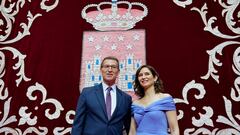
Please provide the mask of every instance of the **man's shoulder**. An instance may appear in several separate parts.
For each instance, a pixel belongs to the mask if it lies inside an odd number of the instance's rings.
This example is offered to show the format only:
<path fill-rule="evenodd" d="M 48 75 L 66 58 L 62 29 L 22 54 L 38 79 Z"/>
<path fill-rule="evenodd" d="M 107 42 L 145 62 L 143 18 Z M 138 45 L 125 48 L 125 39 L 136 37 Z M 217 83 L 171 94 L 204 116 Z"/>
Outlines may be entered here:
<path fill-rule="evenodd" d="M 124 91 L 120 89 L 117 89 L 121 92 L 119 93 L 123 93 L 121 94 L 127 97 L 127 98 L 131 98 L 131 96 L 127 93 Z"/>
<path fill-rule="evenodd" d="M 96 87 L 100 87 L 98 85 L 100 84 L 92 86 L 85 87 L 82 89 L 95 89 Z"/>
<path fill-rule="evenodd" d="M 82 90 L 82 92 L 88 92 L 86 93 L 91 92 L 98 89 L 100 86 L 99 87 L 100 84 L 96 85 L 87 87 L 84 87 Z"/>

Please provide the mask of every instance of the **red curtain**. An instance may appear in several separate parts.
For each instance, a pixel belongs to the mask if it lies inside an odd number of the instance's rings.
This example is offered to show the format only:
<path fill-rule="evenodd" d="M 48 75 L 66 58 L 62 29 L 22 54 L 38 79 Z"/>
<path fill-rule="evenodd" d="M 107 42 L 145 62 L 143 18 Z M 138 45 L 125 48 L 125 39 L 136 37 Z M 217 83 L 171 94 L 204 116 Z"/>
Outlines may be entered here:
<path fill-rule="evenodd" d="M 148 9 L 148 15 L 133 28 L 136 29 L 145 29 L 146 33 L 146 63 L 156 68 L 164 82 L 165 90 L 174 97 L 178 111 L 178 115 L 181 134 L 220 134 L 224 135 L 229 134 L 240 134 L 240 90 L 239 88 L 240 82 L 240 3 L 238 0 L 228 1 L 195 1 L 187 0 L 183 1 L 173 0 L 157 0 L 153 1 L 141 0 L 136 1 L 130 0 L 128 2 L 139 2 L 145 4 Z M 1 59 L 0 64 L 0 133 L 25 134 L 23 133 L 38 134 L 70 134 L 70 132 L 79 93 L 79 87 L 81 60 L 82 40 L 83 31 L 97 31 L 88 23 L 81 17 L 81 12 L 84 6 L 90 4 L 103 2 L 99 0 L 84 1 L 76 0 L 66 1 L 68 0 L 30 1 L 10 1 L 2 0 L 0 7 L 0 55 Z"/>

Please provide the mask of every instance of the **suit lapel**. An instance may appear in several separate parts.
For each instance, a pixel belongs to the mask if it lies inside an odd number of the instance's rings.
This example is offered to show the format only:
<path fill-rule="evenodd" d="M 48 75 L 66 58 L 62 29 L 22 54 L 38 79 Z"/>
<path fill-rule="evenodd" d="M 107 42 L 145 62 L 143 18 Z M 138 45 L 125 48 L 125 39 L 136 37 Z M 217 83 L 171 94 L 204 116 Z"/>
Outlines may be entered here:
<path fill-rule="evenodd" d="M 105 103 L 104 97 L 103 93 L 102 84 L 98 84 L 100 85 L 96 86 L 97 88 L 95 92 L 97 99 L 98 100 L 100 105 L 102 108 L 104 112 L 104 114 L 106 118 L 107 119 L 108 119 L 107 116 L 106 108 Z"/>

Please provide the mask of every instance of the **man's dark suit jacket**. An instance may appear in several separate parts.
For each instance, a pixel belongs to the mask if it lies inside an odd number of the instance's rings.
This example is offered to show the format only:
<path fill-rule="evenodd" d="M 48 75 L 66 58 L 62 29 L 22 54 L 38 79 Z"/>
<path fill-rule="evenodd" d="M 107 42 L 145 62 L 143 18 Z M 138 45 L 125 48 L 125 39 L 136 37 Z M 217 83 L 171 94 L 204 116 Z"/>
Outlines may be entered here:
<path fill-rule="evenodd" d="M 117 87 L 116 92 L 116 102 L 117 100 L 116 105 L 115 111 L 114 111 L 110 120 L 108 120 L 107 115 L 105 104 L 105 101 L 103 93 L 103 89 L 102 84 L 101 84 L 91 87 L 84 88 L 81 93 L 78 102 L 76 112 L 71 133 L 73 135 L 122 135 L 123 129 L 123 127 L 125 127 L 127 132 L 129 131 L 131 118 L 131 105 L 132 101 L 131 96 L 130 96 L 119 89 Z"/>

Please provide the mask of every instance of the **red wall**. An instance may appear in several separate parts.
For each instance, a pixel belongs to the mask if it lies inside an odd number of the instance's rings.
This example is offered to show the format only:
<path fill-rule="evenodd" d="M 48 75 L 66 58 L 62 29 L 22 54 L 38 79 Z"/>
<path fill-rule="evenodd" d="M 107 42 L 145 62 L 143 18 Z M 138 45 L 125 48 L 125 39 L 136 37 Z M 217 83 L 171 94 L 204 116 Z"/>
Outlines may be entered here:
<path fill-rule="evenodd" d="M 138 0 L 148 7 L 149 13 L 141 22 L 137 23 L 135 29 L 146 29 L 146 57 L 147 63 L 155 67 L 158 71 L 165 85 L 165 89 L 175 98 L 179 116 L 179 122 L 181 134 L 219 134 L 233 133 L 240 134 L 240 118 L 239 114 L 240 108 L 240 91 L 239 87 L 240 83 L 239 77 L 240 73 L 240 39 L 239 2 L 231 3 L 225 3 L 218 1 L 195 1 L 191 2 L 184 8 L 178 5 L 172 0 Z M 6 39 L 0 37 L 1 76 L 0 81 L 1 85 L 0 92 L 0 133 L 11 133 L 19 134 L 33 132 L 32 134 L 39 134 L 38 131 L 44 134 L 57 134 L 57 132 L 64 134 L 69 134 L 79 93 L 79 82 L 81 61 L 82 37 L 83 31 L 94 31 L 93 27 L 81 17 L 81 9 L 88 4 L 102 2 L 99 0 L 83 1 L 77 0 L 62 0 L 58 1 L 50 0 L 45 5 L 52 5 L 57 1 L 57 6 L 48 12 L 40 7 L 40 1 L 25 2 L 17 14 L 12 17 L 13 11 L 8 13 L 0 9 L 0 36 L 6 36 Z M 37 13 L 42 14 L 34 20 L 29 28 L 29 33 L 21 38 L 15 38 L 18 32 L 23 30 L 20 25 L 22 22 L 28 24 L 27 13 L 30 11 L 34 17 Z M 13 66 L 21 60 L 21 54 L 26 56 L 20 64 L 22 68 L 13 69 Z M 11 24 L 12 28 L 9 37 L 4 30 L 8 29 L 7 24 Z M 23 79 L 17 87 L 15 81 L 23 76 Z M 5 7 L 9 7 L 10 3 L 14 2 L 5 1 Z M 49 115 L 45 115 L 46 109 L 50 109 Z M 208 73 L 211 75 L 207 78 L 201 78 Z M 194 8 L 202 11 L 202 15 L 198 12 Z M 24 75 L 32 80 L 24 79 Z M 22 113 L 25 107 L 27 107 L 25 113 Z M 211 25 L 211 18 L 215 22 Z M 231 21 L 226 20 L 232 16 Z M 27 123 L 26 119 L 33 122 Z M 31 99 L 31 95 L 37 97 Z M 24 74 L 18 76 L 19 72 Z M 219 77 L 214 79 L 214 75 Z M 206 9 L 203 8 L 206 3 Z M 16 6 L 12 10 L 16 10 Z"/>

